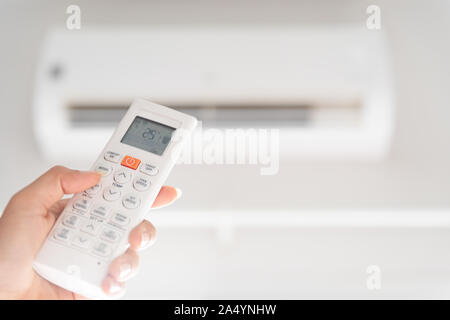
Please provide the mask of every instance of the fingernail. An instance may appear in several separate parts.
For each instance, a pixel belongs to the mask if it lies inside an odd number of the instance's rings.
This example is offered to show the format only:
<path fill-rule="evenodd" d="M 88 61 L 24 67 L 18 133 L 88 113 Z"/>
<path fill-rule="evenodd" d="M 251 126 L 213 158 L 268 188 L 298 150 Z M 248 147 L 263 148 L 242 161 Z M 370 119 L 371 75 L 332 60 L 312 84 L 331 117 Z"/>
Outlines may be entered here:
<path fill-rule="evenodd" d="M 80 171 L 81 173 L 86 175 L 90 175 L 94 174 L 98 176 L 98 179 L 101 179 L 103 177 L 103 173 L 98 171 Z"/>
<path fill-rule="evenodd" d="M 149 247 L 155 243 L 157 237 L 154 234 L 151 238 L 150 235 L 150 234 L 146 232 L 144 232 L 141 237 L 141 244 L 139 250 L 142 250 Z"/>
<path fill-rule="evenodd" d="M 93 171 L 88 170 L 84 170 L 82 171 L 78 170 L 77 172 L 84 174 L 96 174 L 101 175 L 101 172 L 96 171 L 92 170 Z"/>
<path fill-rule="evenodd" d="M 112 294 L 119 293 L 117 292 L 121 291 L 121 286 L 118 284 L 114 282 L 111 282 L 109 292 Z"/>
<path fill-rule="evenodd" d="M 159 206 L 155 208 L 152 208 L 153 210 L 158 209 L 164 208 L 172 204 L 178 199 L 182 196 L 183 193 L 181 189 L 174 187 L 174 188 L 176 192 L 176 197 L 170 201 L 171 202 Z"/>
<path fill-rule="evenodd" d="M 182 191 L 181 189 L 177 188 L 175 188 L 177 193 L 176 199 L 175 200 L 180 198 L 181 197 L 183 192 Z"/>
<path fill-rule="evenodd" d="M 144 249 L 145 248 L 149 245 L 150 241 L 150 237 L 149 233 L 145 232 L 143 232 L 141 236 L 141 240 L 140 249 Z"/>
<path fill-rule="evenodd" d="M 120 272 L 119 277 L 122 281 L 127 279 L 127 278 L 131 273 L 132 269 L 130 264 L 124 264 L 120 266 Z"/>
<path fill-rule="evenodd" d="M 99 170 L 98 171 L 96 170 L 92 171 L 84 171 L 90 173 L 94 173 L 101 177 L 103 177 L 107 172 Z"/>

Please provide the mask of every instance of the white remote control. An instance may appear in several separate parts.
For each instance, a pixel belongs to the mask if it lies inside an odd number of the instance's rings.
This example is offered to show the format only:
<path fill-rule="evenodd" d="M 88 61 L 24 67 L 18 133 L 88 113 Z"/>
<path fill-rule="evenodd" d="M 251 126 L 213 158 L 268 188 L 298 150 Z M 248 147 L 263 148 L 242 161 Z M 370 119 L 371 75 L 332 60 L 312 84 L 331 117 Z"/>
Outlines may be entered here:
<path fill-rule="evenodd" d="M 110 263 L 128 248 L 128 233 L 144 219 L 179 156 L 184 142 L 196 126 L 197 122 L 195 118 L 166 107 L 139 99 L 134 101 L 95 163 L 92 170 L 102 173 L 103 177 L 97 185 L 73 196 L 56 222 L 34 262 L 33 267 L 38 274 L 56 285 L 90 298 L 109 298 L 101 289 L 101 284 L 107 274 Z"/>

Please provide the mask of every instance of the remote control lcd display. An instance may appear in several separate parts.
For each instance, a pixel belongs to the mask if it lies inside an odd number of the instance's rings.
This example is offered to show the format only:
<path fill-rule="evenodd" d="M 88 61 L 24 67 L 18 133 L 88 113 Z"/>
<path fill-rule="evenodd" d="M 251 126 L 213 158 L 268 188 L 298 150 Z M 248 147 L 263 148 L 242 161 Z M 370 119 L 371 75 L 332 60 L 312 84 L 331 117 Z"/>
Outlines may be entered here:
<path fill-rule="evenodd" d="M 170 141 L 175 128 L 170 127 L 144 118 L 137 116 L 132 123 L 123 137 L 121 142 L 135 147 L 158 155 L 162 155 Z"/>

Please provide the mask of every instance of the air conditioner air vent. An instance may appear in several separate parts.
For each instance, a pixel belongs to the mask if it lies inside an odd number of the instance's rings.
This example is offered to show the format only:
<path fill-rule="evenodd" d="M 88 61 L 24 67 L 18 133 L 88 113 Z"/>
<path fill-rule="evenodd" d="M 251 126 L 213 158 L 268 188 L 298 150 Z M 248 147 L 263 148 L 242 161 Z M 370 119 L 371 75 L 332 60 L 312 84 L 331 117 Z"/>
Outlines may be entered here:
<path fill-rule="evenodd" d="M 326 121 L 334 121 L 334 127 L 351 126 L 357 123 L 359 109 L 358 104 L 352 102 L 345 105 L 328 105 L 321 106 L 303 103 L 282 103 L 278 104 L 256 103 L 244 103 L 188 104 L 175 104 L 158 102 L 201 119 L 204 127 L 252 127 L 256 128 L 263 127 L 296 127 L 317 126 Z M 68 106 L 70 122 L 72 127 L 80 127 L 101 126 L 112 127 L 116 125 L 125 113 L 130 104 L 73 104 Z"/>

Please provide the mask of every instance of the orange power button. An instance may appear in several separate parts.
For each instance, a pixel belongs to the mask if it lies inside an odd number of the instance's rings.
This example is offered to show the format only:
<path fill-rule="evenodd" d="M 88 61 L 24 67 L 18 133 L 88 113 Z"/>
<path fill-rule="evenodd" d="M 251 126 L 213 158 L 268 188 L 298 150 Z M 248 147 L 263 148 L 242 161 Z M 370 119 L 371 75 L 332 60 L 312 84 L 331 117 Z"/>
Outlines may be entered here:
<path fill-rule="evenodd" d="M 129 156 L 125 156 L 121 163 L 121 165 L 132 169 L 135 170 L 136 170 L 139 165 L 141 161 L 140 160 Z"/>

